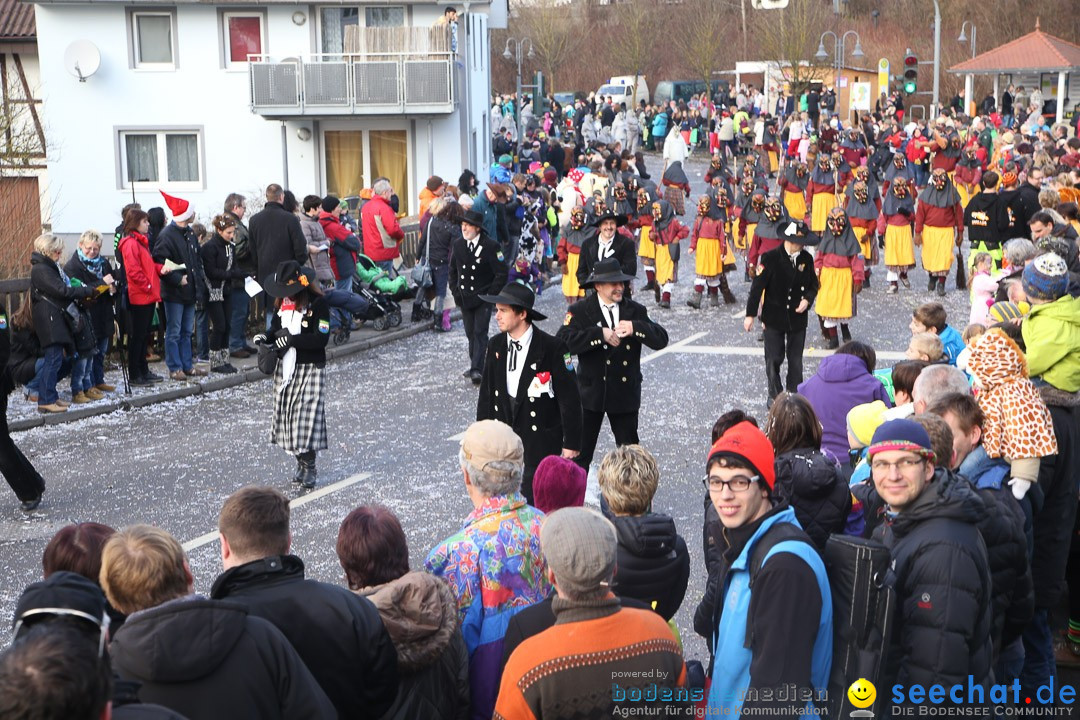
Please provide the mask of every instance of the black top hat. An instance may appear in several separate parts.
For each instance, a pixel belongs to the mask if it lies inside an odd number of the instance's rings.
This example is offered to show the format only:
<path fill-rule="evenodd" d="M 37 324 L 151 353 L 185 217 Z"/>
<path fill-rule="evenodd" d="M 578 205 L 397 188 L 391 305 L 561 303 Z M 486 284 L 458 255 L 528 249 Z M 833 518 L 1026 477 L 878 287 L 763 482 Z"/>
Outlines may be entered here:
<path fill-rule="evenodd" d="M 806 223 L 801 221 L 793 221 L 786 223 L 781 223 L 780 230 L 781 239 L 806 246 L 817 246 L 821 241 L 820 236 L 812 233 Z"/>
<path fill-rule="evenodd" d="M 471 209 L 465 212 L 461 222 L 469 224 L 479 229 L 483 230 L 484 224 L 484 214 L 474 209 Z"/>
<path fill-rule="evenodd" d="M 625 225 L 628 220 L 626 216 L 621 214 L 618 215 L 609 210 L 608 211 L 597 217 L 593 223 L 595 227 L 599 227 L 602 222 L 608 220 L 615 220 L 617 228 Z"/>
<path fill-rule="evenodd" d="M 317 285 L 317 280 L 315 272 L 301 265 L 294 260 L 287 260 L 280 263 L 275 272 L 264 280 L 263 285 L 264 290 L 271 296 L 277 298 L 291 297 L 306 289 Z"/>
<path fill-rule="evenodd" d="M 597 263 L 583 285 L 588 287 L 593 285 L 598 282 L 609 283 L 627 282 L 636 279 L 632 276 L 624 273 L 617 259 L 613 258 L 607 258 Z"/>
<path fill-rule="evenodd" d="M 547 316 L 533 310 L 535 295 L 531 288 L 519 281 L 512 281 L 506 285 L 498 295 L 481 295 L 479 299 L 492 304 L 502 304 L 524 308 L 527 312 L 527 316 L 530 321 L 544 320 Z"/>

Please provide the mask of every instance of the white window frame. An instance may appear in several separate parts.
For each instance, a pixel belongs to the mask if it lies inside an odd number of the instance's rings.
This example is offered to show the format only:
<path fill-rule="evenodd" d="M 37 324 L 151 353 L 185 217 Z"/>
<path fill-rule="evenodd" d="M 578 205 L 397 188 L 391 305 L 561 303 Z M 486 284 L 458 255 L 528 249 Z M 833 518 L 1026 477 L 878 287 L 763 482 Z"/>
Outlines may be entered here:
<path fill-rule="evenodd" d="M 152 71 L 175 70 L 178 65 L 178 47 L 176 14 L 174 9 L 158 9 L 137 8 L 129 10 L 128 17 L 129 21 L 130 53 L 131 67 L 137 70 L 147 70 Z M 145 62 L 141 60 L 139 43 L 138 20 L 142 16 L 168 17 L 170 25 L 170 46 L 172 61 L 167 63 Z"/>
<path fill-rule="evenodd" d="M 130 190 L 133 182 L 128 179 L 128 167 L 126 149 L 126 136 L 131 135 L 155 135 L 157 139 L 158 181 L 134 181 L 138 190 L 198 191 L 206 188 L 206 170 L 204 133 L 202 127 L 173 127 L 163 128 L 127 127 L 117 129 L 115 133 L 118 180 L 118 189 Z M 168 181 L 168 172 L 166 137 L 170 135 L 195 135 L 197 144 L 196 154 L 198 165 L 198 179 L 194 181 Z"/>
<path fill-rule="evenodd" d="M 222 53 L 223 65 L 226 70 L 239 71 L 247 71 L 248 61 L 231 61 L 231 47 L 229 31 L 229 19 L 234 17 L 257 18 L 260 24 L 260 41 L 262 54 L 267 54 L 267 21 L 265 13 L 257 10 L 223 10 L 221 14 Z"/>

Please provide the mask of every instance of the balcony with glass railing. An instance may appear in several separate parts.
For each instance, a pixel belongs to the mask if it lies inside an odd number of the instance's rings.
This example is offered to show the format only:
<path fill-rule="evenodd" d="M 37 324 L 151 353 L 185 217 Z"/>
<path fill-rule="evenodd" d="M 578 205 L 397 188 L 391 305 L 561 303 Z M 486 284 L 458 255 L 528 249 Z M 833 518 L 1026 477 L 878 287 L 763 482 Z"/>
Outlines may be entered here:
<path fill-rule="evenodd" d="M 450 50 L 450 33 L 443 28 L 348 28 L 344 38 L 344 52 L 297 57 L 249 56 L 248 69 L 252 112 L 275 118 L 344 115 L 445 114 L 453 112 L 456 103 L 455 82 L 456 55 Z"/>

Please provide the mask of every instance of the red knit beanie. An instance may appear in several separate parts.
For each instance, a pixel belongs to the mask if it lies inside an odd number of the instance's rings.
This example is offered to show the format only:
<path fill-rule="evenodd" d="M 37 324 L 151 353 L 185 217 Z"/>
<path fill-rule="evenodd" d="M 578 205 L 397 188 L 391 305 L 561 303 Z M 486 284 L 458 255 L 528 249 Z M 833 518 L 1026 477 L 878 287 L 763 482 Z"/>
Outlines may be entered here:
<path fill-rule="evenodd" d="M 728 429 L 712 446 L 707 456 L 707 469 L 716 458 L 725 457 L 737 458 L 749 464 L 754 472 L 762 478 L 771 492 L 775 484 L 775 454 L 770 442 L 763 432 L 751 423 L 744 421 Z"/>
<path fill-rule="evenodd" d="M 547 514 L 564 507 L 583 506 L 586 492 L 587 475 L 585 470 L 571 460 L 557 456 L 548 456 L 540 462 L 534 474 L 533 481 L 534 507 Z"/>

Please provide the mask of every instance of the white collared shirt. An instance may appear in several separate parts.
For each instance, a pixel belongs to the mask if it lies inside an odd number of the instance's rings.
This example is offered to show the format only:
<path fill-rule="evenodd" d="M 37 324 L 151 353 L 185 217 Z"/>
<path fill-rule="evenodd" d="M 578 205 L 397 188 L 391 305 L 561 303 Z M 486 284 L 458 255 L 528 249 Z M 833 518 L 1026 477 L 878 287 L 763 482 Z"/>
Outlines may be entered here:
<path fill-rule="evenodd" d="M 610 328 L 613 329 L 617 326 L 620 320 L 619 307 L 618 303 L 608 304 L 598 298 L 604 325 L 607 326 L 611 323 Z"/>
<path fill-rule="evenodd" d="M 517 362 L 515 370 L 510 370 L 510 343 L 515 340 L 507 334 L 507 368 L 506 375 L 507 391 L 510 396 L 516 398 L 517 389 L 529 349 L 533 335 L 533 328 L 531 324 L 521 337 L 517 339 L 521 349 L 517 351 Z"/>
<path fill-rule="evenodd" d="M 598 259 L 603 260 L 613 255 L 613 247 L 614 235 L 610 241 L 605 243 L 603 238 L 598 238 L 599 243 L 598 248 Z"/>

